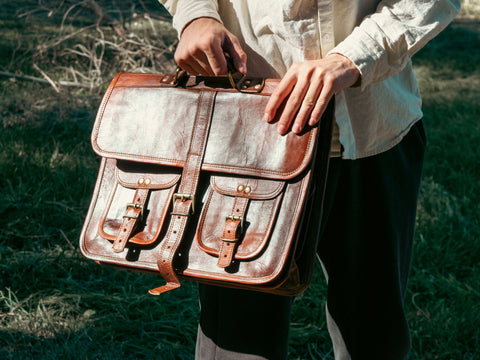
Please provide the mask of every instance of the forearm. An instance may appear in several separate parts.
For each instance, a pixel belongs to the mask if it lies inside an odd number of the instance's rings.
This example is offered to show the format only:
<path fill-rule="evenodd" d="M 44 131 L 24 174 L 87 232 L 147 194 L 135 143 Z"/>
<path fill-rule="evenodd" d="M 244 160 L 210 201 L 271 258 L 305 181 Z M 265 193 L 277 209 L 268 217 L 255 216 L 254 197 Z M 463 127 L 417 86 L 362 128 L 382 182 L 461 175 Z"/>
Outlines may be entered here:
<path fill-rule="evenodd" d="M 173 17 L 173 27 L 178 31 L 179 37 L 184 28 L 195 19 L 203 17 L 207 17 L 212 18 L 220 22 L 222 22 L 218 12 L 218 2 L 215 0 L 159 0 L 162 5 L 168 10 Z"/>
<path fill-rule="evenodd" d="M 330 52 L 342 54 L 351 60 L 361 73 L 362 87 L 381 81 L 399 72 L 409 62 L 411 57 L 450 23 L 460 8 L 460 0 L 431 0 L 423 1 L 401 0 L 385 0 L 380 3 L 375 13 L 366 17 L 353 32 Z"/>

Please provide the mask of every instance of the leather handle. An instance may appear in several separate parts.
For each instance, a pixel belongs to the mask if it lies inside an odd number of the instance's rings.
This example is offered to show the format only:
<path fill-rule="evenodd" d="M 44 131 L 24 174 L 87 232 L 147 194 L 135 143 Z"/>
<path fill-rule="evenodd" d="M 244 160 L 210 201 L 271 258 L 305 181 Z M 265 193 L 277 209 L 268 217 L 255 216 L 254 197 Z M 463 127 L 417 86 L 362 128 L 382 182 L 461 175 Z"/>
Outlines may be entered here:
<path fill-rule="evenodd" d="M 243 93 L 261 93 L 265 86 L 265 79 L 261 78 L 255 78 L 249 79 L 243 74 L 237 71 L 233 63 L 233 60 L 230 56 L 226 55 L 227 67 L 228 71 L 226 76 L 231 87 L 231 88 Z M 176 87 L 188 83 L 192 83 L 188 79 L 195 78 L 194 83 L 198 83 L 203 82 L 207 83 L 212 82 L 217 84 L 219 83 L 211 80 L 224 79 L 224 76 L 192 76 L 178 65 L 171 84 Z"/>

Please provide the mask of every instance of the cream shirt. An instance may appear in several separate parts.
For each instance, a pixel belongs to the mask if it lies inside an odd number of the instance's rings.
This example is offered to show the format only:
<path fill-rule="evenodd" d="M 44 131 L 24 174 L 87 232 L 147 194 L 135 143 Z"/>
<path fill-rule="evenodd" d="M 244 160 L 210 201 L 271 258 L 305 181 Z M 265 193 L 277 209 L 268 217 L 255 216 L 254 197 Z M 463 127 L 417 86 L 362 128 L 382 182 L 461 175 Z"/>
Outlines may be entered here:
<path fill-rule="evenodd" d="M 416 79 L 412 69 L 411 57 L 431 39 L 446 27 L 460 9 L 460 0 L 254 0 L 159 0 L 173 16 L 173 26 L 179 33 L 191 21 L 200 17 L 211 17 L 221 22 L 238 37 L 248 57 L 247 66 L 249 76 L 272 77 L 282 77 L 293 63 L 325 57 L 330 53 L 339 53 L 350 59 L 361 72 L 361 86 L 346 89 L 336 94 L 336 107 L 335 116 L 344 150 L 342 155 L 344 159 L 357 159 L 381 153 L 398 144 L 414 123 L 422 117 L 420 95 Z"/>

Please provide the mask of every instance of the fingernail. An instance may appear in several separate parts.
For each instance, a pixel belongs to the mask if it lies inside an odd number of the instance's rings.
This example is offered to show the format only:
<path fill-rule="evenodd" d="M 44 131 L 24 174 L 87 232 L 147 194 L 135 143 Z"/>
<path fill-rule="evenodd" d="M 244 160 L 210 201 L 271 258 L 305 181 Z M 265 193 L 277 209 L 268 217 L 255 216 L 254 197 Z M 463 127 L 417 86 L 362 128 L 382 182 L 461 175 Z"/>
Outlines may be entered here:
<path fill-rule="evenodd" d="M 314 118 L 310 118 L 308 123 L 310 127 L 311 126 L 314 126 L 316 124 L 316 120 Z"/>
<path fill-rule="evenodd" d="M 280 124 L 279 126 L 278 124 L 277 130 L 279 134 L 283 135 L 283 134 L 285 130 L 285 126 Z"/>
<path fill-rule="evenodd" d="M 264 121 L 268 122 L 272 121 L 271 120 L 270 116 L 266 113 L 264 115 Z"/>
<path fill-rule="evenodd" d="M 292 128 L 292 132 L 296 134 L 298 134 L 301 130 L 299 125 L 298 124 L 294 124 Z"/>
<path fill-rule="evenodd" d="M 241 64 L 239 67 L 239 72 L 245 75 L 247 73 L 247 69 L 245 64 Z"/>

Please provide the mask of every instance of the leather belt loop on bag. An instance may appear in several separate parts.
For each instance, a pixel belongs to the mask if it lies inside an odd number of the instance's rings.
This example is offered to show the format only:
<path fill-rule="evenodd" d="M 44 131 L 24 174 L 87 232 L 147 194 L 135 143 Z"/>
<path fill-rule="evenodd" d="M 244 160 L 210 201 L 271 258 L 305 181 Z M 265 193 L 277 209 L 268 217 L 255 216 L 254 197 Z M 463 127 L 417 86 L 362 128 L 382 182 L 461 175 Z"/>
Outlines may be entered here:
<path fill-rule="evenodd" d="M 124 214 L 122 223 L 118 232 L 115 239 L 112 247 L 115 252 L 122 252 L 126 245 L 133 232 L 138 225 L 138 223 L 142 221 L 144 210 L 145 205 L 148 197 L 149 189 L 144 188 L 140 188 L 136 190 L 132 203 L 126 204 L 125 214 Z"/>
<path fill-rule="evenodd" d="M 193 209 L 194 200 L 198 184 L 210 126 L 214 102 L 216 95 L 216 91 L 208 90 L 200 91 L 193 131 L 190 141 L 188 153 L 184 166 L 177 196 L 174 196 L 174 201 L 171 221 L 167 233 L 158 253 L 157 264 L 160 273 L 167 283 L 166 285 L 150 290 L 149 293 L 153 295 L 159 295 L 163 293 L 180 287 L 180 282 L 173 267 L 173 261 L 184 234 L 190 214 Z"/>
<path fill-rule="evenodd" d="M 219 254 L 219 259 L 217 265 L 222 268 L 230 266 L 234 258 L 236 248 L 240 239 L 242 232 L 245 231 L 244 218 L 249 199 L 244 197 L 235 197 L 234 206 L 233 204 L 232 214 L 226 217 L 225 223 L 222 236 L 222 243 Z"/>

